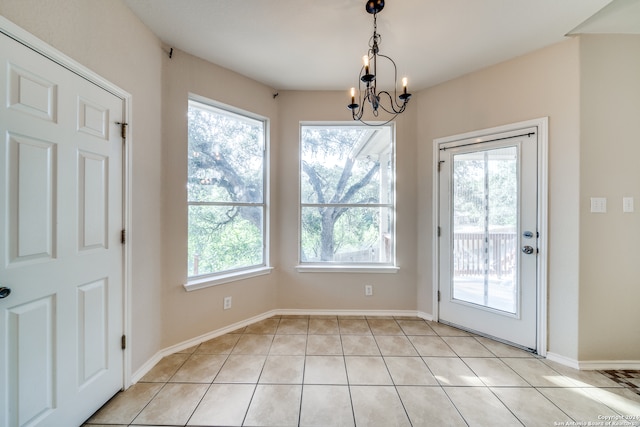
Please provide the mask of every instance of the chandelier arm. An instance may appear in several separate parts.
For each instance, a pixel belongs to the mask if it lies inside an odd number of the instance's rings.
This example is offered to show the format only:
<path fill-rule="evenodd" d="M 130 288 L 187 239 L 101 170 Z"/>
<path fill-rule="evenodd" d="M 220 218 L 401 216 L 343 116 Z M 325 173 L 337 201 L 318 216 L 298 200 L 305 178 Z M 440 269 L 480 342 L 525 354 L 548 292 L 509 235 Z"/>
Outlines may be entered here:
<path fill-rule="evenodd" d="M 380 97 L 384 95 L 389 99 L 389 104 L 390 110 L 384 106 L 384 103 L 380 102 L 379 107 L 383 109 L 386 112 L 390 114 L 399 114 L 403 112 L 406 105 L 406 103 L 405 103 L 401 105 L 397 105 L 393 102 L 391 94 L 387 91 L 383 91 L 379 92 L 378 97 Z"/>
<path fill-rule="evenodd" d="M 399 99 L 397 87 L 398 77 L 397 68 L 396 64 L 394 60 L 388 56 L 381 54 L 377 56 L 383 57 L 387 59 L 392 63 L 394 70 L 394 97 L 389 96 L 392 107 L 395 112 L 396 108 L 404 110 L 408 101 L 408 97 L 402 104 L 398 103 L 397 99 Z M 392 106 L 395 104 L 395 107 Z"/>

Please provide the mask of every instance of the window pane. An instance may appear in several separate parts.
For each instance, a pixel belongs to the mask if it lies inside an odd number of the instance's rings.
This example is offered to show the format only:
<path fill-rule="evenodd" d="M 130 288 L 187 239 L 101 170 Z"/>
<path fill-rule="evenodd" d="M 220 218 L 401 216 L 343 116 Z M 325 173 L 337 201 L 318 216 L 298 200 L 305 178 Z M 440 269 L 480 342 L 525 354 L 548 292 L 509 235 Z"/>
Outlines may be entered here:
<path fill-rule="evenodd" d="M 517 224 L 518 202 L 517 176 L 518 152 L 516 146 L 498 149 L 454 155 L 453 206 L 453 256 L 454 264 L 453 295 L 456 299 L 511 313 L 516 313 L 517 305 Z"/>
<path fill-rule="evenodd" d="M 265 207 L 264 194 L 265 122 L 251 117 L 195 101 L 190 99 L 188 114 L 188 148 L 187 193 L 189 210 L 188 215 L 188 277 L 202 276 L 265 265 L 264 241 L 265 237 L 264 223 Z"/>
<path fill-rule="evenodd" d="M 188 201 L 262 203 L 263 197 L 264 123 L 247 117 L 231 113 L 191 101 L 189 105 L 188 118 L 188 148 L 189 152 L 188 175 Z"/>
<path fill-rule="evenodd" d="M 373 263 L 394 263 L 393 223 L 394 203 L 394 170 L 392 126 L 371 127 L 354 125 L 302 125 L 301 130 L 301 163 L 300 167 L 301 233 L 300 263 L 364 264 Z"/>
<path fill-rule="evenodd" d="M 254 266 L 263 265 L 263 207 L 231 206 L 189 206 L 189 231 L 188 256 L 189 276 L 196 276 Z"/>
<path fill-rule="evenodd" d="M 388 173 L 391 166 L 389 129 L 373 130 L 367 128 L 303 126 L 302 130 L 301 153 L 301 203 L 363 204 L 386 203 L 389 198 L 389 179 L 382 183 L 381 176 Z"/>
<path fill-rule="evenodd" d="M 391 254 L 391 217 L 392 209 L 388 207 L 367 208 L 363 207 L 302 207 L 302 239 L 301 262 L 333 262 L 342 264 L 355 263 L 387 263 L 392 261 Z"/>

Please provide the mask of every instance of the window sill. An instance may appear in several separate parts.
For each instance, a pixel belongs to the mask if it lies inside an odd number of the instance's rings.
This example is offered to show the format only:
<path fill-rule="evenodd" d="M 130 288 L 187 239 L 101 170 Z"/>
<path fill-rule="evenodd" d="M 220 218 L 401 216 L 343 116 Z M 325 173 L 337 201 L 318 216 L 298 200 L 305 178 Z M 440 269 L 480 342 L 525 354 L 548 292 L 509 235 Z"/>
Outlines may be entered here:
<path fill-rule="evenodd" d="M 400 268 L 399 267 L 386 265 L 382 266 L 367 266 L 359 265 L 355 266 L 341 265 L 299 265 L 295 267 L 297 272 L 302 273 L 319 273 L 317 272 L 326 273 L 391 273 L 393 274 L 398 272 Z"/>
<path fill-rule="evenodd" d="M 183 285 L 186 291 L 190 292 L 196 290 L 214 286 L 258 276 L 270 274 L 274 267 L 260 267 L 254 269 L 220 275 L 212 276 L 190 280 L 185 284 Z"/>

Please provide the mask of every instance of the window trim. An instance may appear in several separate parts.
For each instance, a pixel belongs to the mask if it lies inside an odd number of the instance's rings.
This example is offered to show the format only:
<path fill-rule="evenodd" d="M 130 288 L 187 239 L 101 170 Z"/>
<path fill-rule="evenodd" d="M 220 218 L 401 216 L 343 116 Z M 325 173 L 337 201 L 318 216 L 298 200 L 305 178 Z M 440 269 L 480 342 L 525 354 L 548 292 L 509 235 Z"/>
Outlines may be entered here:
<path fill-rule="evenodd" d="M 222 271 L 194 276 L 190 276 L 187 266 L 186 281 L 183 285 L 186 291 L 191 291 L 258 276 L 270 274 L 273 268 L 270 264 L 270 255 L 269 251 L 270 245 L 270 118 L 207 98 L 190 92 L 188 96 L 187 105 L 189 106 L 192 102 L 207 106 L 235 116 L 239 115 L 252 120 L 262 122 L 263 126 L 264 141 L 263 150 L 263 203 L 248 203 L 242 202 L 230 204 L 263 207 L 263 228 L 262 263 L 235 269 Z M 228 205 L 230 202 L 190 202 L 187 193 L 186 204 L 187 209 L 193 205 L 207 205 L 211 206 Z M 188 266 L 188 259 L 184 265 Z M 187 151 L 187 161 L 189 156 Z M 187 240 L 189 235 L 187 230 Z"/>
<path fill-rule="evenodd" d="M 332 205 L 329 203 L 325 204 L 311 203 L 302 204 L 302 182 L 303 176 L 301 164 L 302 160 L 302 132 L 304 127 L 334 127 L 366 129 L 371 126 L 351 122 L 321 121 L 301 121 L 299 125 L 298 146 L 298 187 L 297 191 L 298 203 L 298 240 L 297 244 L 298 260 L 295 270 L 300 273 L 334 272 L 339 273 L 396 273 L 400 269 L 397 264 L 397 232 L 396 228 L 397 218 L 397 194 L 396 183 L 397 179 L 396 160 L 396 131 L 395 122 L 380 125 L 389 129 L 391 142 L 391 149 L 389 155 L 393 173 L 391 185 L 392 199 L 391 203 L 360 204 L 356 203 L 344 205 L 351 207 L 366 207 L 370 208 L 381 207 L 388 207 L 393 214 L 390 226 L 392 237 L 390 262 L 363 262 L 355 263 L 333 262 L 302 262 L 302 207 L 312 207 L 316 205 Z"/>

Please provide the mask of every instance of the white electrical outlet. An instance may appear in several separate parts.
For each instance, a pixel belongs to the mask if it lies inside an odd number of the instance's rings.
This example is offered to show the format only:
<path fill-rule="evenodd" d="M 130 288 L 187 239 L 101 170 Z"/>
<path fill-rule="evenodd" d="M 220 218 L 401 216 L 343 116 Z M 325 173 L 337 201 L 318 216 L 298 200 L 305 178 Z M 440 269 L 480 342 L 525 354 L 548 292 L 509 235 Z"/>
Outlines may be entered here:
<path fill-rule="evenodd" d="M 223 309 L 226 310 L 231 308 L 232 306 L 232 297 L 230 296 L 226 297 L 225 297 L 223 301 Z"/>
<path fill-rule="evenodd" d="M 371 285 L 365 285 L 365 296 L 372 296 L 373 294 L 373 286 Z"/>
<path fill-rule="evenodd" d="M 623 200 L 623 212 L 626 213 L 630 213 L 634 212 L 634 198 L 632 197 L 624 197 Z"/>

